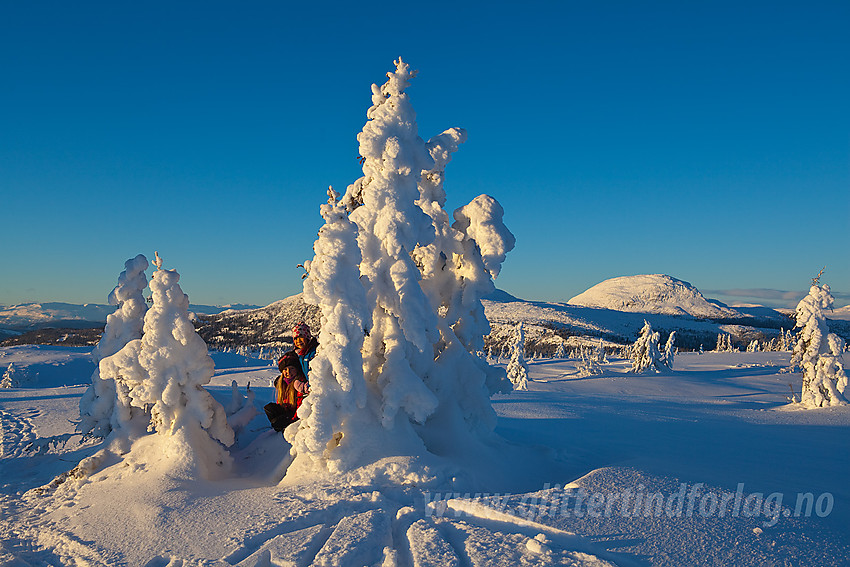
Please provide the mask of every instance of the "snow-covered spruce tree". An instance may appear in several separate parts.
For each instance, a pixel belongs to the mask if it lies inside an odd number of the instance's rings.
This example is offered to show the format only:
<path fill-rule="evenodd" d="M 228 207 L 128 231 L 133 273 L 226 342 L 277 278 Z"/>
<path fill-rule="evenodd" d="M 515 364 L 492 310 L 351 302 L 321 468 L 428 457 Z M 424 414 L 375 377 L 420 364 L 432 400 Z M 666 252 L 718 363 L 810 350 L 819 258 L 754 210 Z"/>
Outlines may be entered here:
<path fill-rule="evenodd" d="M 563 341 L 559 342 L 559 343 L 555 352 L 555 358 L 559 358 L 561 359 L 566 358 L 566 352 L 565 345 Z"/>
<path fill-rule="evenodd" d="M 818 278 L 815 278 L 807 296 L 800 301 L 796 308 L 796 327 L 800 327 L 790 364 L 791 368 L 801 367 L 803 373 L 801 398 L 800 403 L 807 408 L 843 405 L 849 403 L 844 394 L 849 380 L 843 366 L 844 340 L 830 332 L 823 311 L 832 308 L 834 299 L 827 284 L 819 285 Z"/>
<path fill-rule="evenodd" d="M 582 348 L 581 351 L 581 357 L 576 366 L 579 376 L 583 377 L 590 376 L 599 375 L 603 373 L 603 370 L 600 364 L 600 356 L 598 350 L 593 350 Z"/>
<path fill-rule="evenodd" d="M 361 253 L 357 242 L 358 228 L 349 218 L 346 209 L 338 200 L 338 194 L 329 188 L 329 203 L 319 208 L 326 223 L 320 230 L 314 246 L 314 260 L 304 263 L 309 275 L 304 282 L 304 298 L 306 302 L 319 306 L 322 314 L 317 355 L 311 364 L 311 392 L 299 409 L 300 419 L 298 426 L 289 428 L 284 432 L 293 444 L 301 466 L 323 465 L 335 472 L 352 467 L 365 445 L 380 427 L 376 422 L 381 411 L 378 396 L 370 396 L 370 387 L 365 381 L 362 351 L 366 334 L 371 327 L 371 312 L 368 307 L 366 290 L 360 278 Z"/>
<path fill-rule="evenodd" d="M 321 465 L 332 471 L 346 471 L 389 455 L 448 454 L 458 445 L 492 432 L 496 418 L 488 399 L 491 392 L 500 389 L 506 378 L 473 353 L 483 350 L 483 336 L 490 333 L 479 298 L 493 289 L 492 279 L 515 241 L 502 222 L 502 209 L 492 197 L 480 196 L 454 213 L 454 225 L 444 210 L 443 176 L 446 163 L 466 135 L 461 129 L 450 129 L 426 143 L 418 136 L 415 115 L 405 91 L 413 74 L 400 58 L 385 85 L 372 87 L 372 102 L 363 131 L 358 135 L 364 175 L 350 186 L 338 204 L 334 195 L 321 212 L 326 222 L 314 247 L 316 255 L 306 266 L 305 299 L 322 307 L 322 327 L 317 355 L 311 364 L 311 392 L 298 412 L 301 419 L 285 431 L 297 454 L 290 471 Z"/>
<path fill-rule="evenodd" d="M 524 357 L 525 341 L 523 323 L 519 322 L 514 330 L 511 341 L 511 347 L 510 360 L 507 367 L 507 375 L 515 390 L 527 390 L 528 368 Z"/>
<path fill-rule="evenodd" d="M 631 348 L 631 353 L 632 367 L 630 372 L 635 373 L 639 373 L 660 372 L 665 366 L 662 360 L 662 356 L 659 350 L 660 334 L 653 331 L 650 324 L 646 320 L 637 340 Z"/>
<path fill-rule="evenodd" d="M 147 304 L 142 293 L 148 284 L 145 272 L 149 265 L 148 261 L 144 255 L 140 254 L 125 261 L 125 268 L 119 276 L 117 285 L 108 296 L 108 304 L 117 306 L 116 311 L 108 315 L 106 325 L 100 340 L 91 353 L 97 367 L 92 375 L 92 382 L 80 400 L 80 422 L 76 429 L 85 436 L 104 437 L 111 432 L 113 415 L 116 399 L 116 389 L 114 377 L 107 371 L 101 370 L 100 365 L 102 360 L 115 354 L 131 341 L 141 338 Z"/>
<path fill-rule="evenodd" d="M 601 338 L 599 342 L 594 348 L 593 356 L 599 364 L 604 364 L 608 363 L 607 354 Z"/>
<path fill-rule="evenodd" d="M 675 356 L 675 341 L 676 331 L 671 331 L 665 344 L 662 354 L 662 364 L 668 369 L 672 370 Z"/>
<path fill-rule="evenodd" d="M 783 350 L 793 352 L 795 348 L 796 344 L 796 340 L 794 335 L 791 329 L 785 330 L 785 335 L 784 346 Z"/>
<path fill-rule="evenodd" d="M 6 369 L 0 381 L 0 388 L 14 388 L 18 387 L 18 383 L 15 378 L 16 368 L 14 367 L 14 363 L 10 363 Z"/>
<path fill-rule="evenodd" d="M 100 367 L 115 376 L 119 403 L 116 414 L 119 433 L 130 433 L 127 429 L 134 416 L 142 415 L 150 420 L 148 428 L 165 437 L 165 452 L 172 468 L 189 476 L 217 477 L 228 469 L 231 459 L 225 448 L 234 442 L 234 434 L 227 422 L 224 408 L 203 388 L 214 374 L 214 365 L 204 342 L 194 329 L 188 313 L 189 299 L 179 286 L 179 274 L 174 270 L 165 270 L 157 253 L 156 268 L 149 285 L 152 293 L 152 305 L 145 315 L 142 338 L 130 342 L 116 354 L 103 360 Z"/>

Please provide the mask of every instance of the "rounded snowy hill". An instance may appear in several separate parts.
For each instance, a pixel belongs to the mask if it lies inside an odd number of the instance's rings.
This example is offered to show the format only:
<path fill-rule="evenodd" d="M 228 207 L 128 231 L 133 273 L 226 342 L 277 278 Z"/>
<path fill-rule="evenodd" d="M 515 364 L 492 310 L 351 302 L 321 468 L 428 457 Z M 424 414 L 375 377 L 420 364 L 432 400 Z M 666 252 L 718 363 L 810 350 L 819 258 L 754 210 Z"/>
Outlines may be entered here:
<path fill-rule="evenodd" d="M 733 318 L 742 317 L 741 313 L 727 307 L 721 303 L 708 301 L 699 290 L 689 283 L 663 274 L 625 276 L 608 279 L 594 286 L 569 300 L 569 304 L 591 307 L 605 308 L 619 311 L 676 315 L 687 315 L 698 318 Z"/>

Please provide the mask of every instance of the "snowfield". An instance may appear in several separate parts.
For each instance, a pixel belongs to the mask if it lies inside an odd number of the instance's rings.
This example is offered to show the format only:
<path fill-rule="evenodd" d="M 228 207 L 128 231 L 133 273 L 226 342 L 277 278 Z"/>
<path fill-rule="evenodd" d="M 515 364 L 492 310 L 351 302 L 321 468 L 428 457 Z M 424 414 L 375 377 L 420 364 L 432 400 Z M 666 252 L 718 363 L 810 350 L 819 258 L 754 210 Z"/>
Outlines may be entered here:
<path fill-rule="evenodd" d="M 0 390 L 0 565 L 246 565 L 440 566 L 468 565 L 847 565 L 850 560 L 850 440 L 850 407 L 797 411 L 786 405 L 792 389 L 799 395 L 801 374 L 779 373 L 791 358 L 788 352 L 679 354 L 670 374 L 626 375 L 630 362 L 613 358 L 598 376 L 579 377 L 574 359 L 529 360 L 528 391 L 492 396 L 500 439 L 473 453 L 458 447 L 439 457 L 393 455 L 344 475 L 288 476 L 289 444 L 269 428 L 261 406 L 274 397 L 270 382 L 277 372 L 270 362 L 211 352 L 217 369 L 207 389 L 233 416 L 245 416 L 248 402 L 259 412 L 250 422 L 236 424 L 231 477 L 212 480 L 187 480 L 171 467 L 181 456 L 167 453 L 159 440 L 148 455 L 141 439 L 133 449 L 133 458 L 114 463 L 101 456 L 102 442 L 84 441 L 74 433 L 81 398 L 94 370 L 89 348 L 25 346 L 0 349 L 0 371 L 12 366 L 17 386 Z"/>

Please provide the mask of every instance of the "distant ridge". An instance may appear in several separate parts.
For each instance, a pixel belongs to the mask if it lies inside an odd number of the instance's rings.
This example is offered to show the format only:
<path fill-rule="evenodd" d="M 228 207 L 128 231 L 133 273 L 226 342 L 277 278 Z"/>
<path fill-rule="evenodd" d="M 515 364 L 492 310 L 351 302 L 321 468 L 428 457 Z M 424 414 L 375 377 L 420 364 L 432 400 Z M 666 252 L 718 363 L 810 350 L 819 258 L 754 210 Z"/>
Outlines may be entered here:
<path fill-rule="evenodd" d="M 9 306 L 0 306 L 0 329 L 23 331 L 52 327 L 79 328 L 92 328 L 101 327 L 105 324 L 107 316 L 115 311 L 116 307 L 108 304 L 75 304 L 59 302 L 33 302 Z M 259 306 L 237 304 L 222 306 L 190 305 L 190 311 L 200 315 L 207 315 L 216 314 L 229 310 L 257 309 Z"/>

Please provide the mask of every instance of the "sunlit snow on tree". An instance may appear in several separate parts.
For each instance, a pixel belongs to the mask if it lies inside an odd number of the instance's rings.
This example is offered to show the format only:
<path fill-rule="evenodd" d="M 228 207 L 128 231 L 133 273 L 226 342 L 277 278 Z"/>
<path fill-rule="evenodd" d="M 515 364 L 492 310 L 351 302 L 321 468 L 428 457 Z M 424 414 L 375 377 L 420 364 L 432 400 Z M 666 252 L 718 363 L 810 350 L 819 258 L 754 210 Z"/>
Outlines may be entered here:
<path fill-rule="evenodd" d="M 507 375 L 515 390 L 527 390 L 528 372 L 528 367 L 524 357 L 525 343 L 525 336 L 522 321 L 515 326 L 510 344 L 510 359 L 507 368 Z"/>
<path fill-rule="evenodd" d="M 815 278 L 807 296 L 800 301 L 796 308 L 796 327 L 800 328 L 796 341 L 791 362 L 791 368 L 800 367 L 803 373 L 801 398 L 800 403 L 807 408 L 842 405 L 848 403 L 844 393 L 847 387 L 848 379 L 844 369 L 842 357 L 845 345 L 842 338 L 830 332 L 823 311 L 832 308 L 834 299 L 827 284 L 819 285 L 818 278 Z"/>
<path fill-rule="evenodd" d="M 329 204 L 321 207 L 325 223 L 314 246 L 315 258 L 306 264 L 305 300 L 321 307 L 322 321 L 319 352 L 311 364 L 310 381 L 313 389 L 298 412 L 302 419 L 285 431 L 297 454 L 292 470 L 315 465 L 343 471 L 390 454 L 449 453 L 452 445 L 492 432 L 496 419 L 488 395 L 506 389 L 504 374 L 473 353 L 483 350 L 483 336 L 490 332 L 480 298 L 494 289 L 492 281 L 515 240 L 502 221 L 503 210 L 492 197 L 481 195 L 454 213 L 454 224 L 445 211 L 444 172 L 451 155 L 466 138 L 466 132 L 455 127 L 425 142 L 418 135 L 415 115 L 405 90 L 414 74 L 400 58 L 383 86 L 372 85 L 372 105 L 367 114 L 368 120 L 358 138 L 364 176 L 350 185 L 339 200 L 332 190 Z"/>
<path fill-rule="evenodd" d="M 659 349 L 660 333 L 653 331 L 649 322 L 645 320 L 637 340 L 631 348 L 631 353 L 632 367 L 629 372 L 636 373 L 657 373 L 662 371 L 666 366 L 663 361 L 663 357 Z"/>
<path fill-rule="evenodd" d="M 203 388 L 214 374 L 214 365 L 204 342 L 196 332 L 189 318 L 189 299 L 178 284 L 180 277 L 176 270 L 162 270 L 162 261 L 157 254 L 156 268 L 149 285 L 152 293 L 152 305 L 144 316 L 143 338 L 131 341 L 115 354 L 101 361 L 101 372 L 115 378 L 117 396 L 113 424 L 117 436 L 124 438 L 129 444 L 143 436 L 142 427 L 158 435 L 142 445 L 148 446 L 146 459 L 157 453 L 164 453 L 175 471 L 183 471 L 190 476 L 216 477 L 227 470 L 231 459 L 225 448 L 234 442 L 234 434 L 227 422 L 224 408 Z"/>
<path fill-rule="evenodd" d="M 92 383 L 81 398 L 80 405 L 80 414 L 81 420 L 77 428 L 82 434 L 98 437 L 105 437 L 112 429 L 112 420 L 116 396 L 115 378 L 108 370 L 108 364 L 101 369 L 100 364 L 102 360 L 113 355 L 124 347 L 130 341 L 141 338 L 147 306 L 142 291 L 149 285 L 144 271 L 150 266 L 144 255 L 140 254 L 125 262 L 125 270 L 121 272 L 117 285 L 108 296 L 108 304 L 117 306 L 116 312 L 109 314 L 101 339 L 91 354 L 97 367 L 92 376 Z"/>

